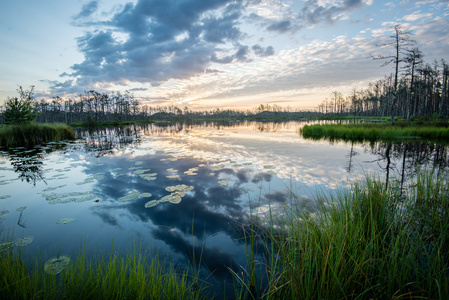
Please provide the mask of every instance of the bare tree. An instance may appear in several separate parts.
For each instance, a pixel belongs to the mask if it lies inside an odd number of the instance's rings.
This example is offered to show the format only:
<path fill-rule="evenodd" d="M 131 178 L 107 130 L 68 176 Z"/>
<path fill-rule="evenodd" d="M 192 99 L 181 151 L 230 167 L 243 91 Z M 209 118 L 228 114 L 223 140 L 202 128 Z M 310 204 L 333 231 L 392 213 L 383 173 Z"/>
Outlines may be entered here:
<path fill-rule="evenodd" d="M 380 46 L 394 47 L 394 54 L 385 56 L 381 55 L 373 56 L 373 59 L 378 59 L 383 60 L 386 62 L 381 66 L 385 66 L 391 63 L 393 63 L 395 67 L 394 78 L 393 93 L 393 97 L 390 106 L 391 123 L 394 124 L 395 108 L 398 101 L 398 85 L 399 63 L 405 61 L 404 56 L 409 52 L 408 48 L 416 43 L 415 41 L 410 38 L 411 33 L 407 31 L 402 31 L 402 24 L 398 24 L 393 27 L 394 35 L 390 36 L 393 40 L 392 42 L 385 43 Z"/>

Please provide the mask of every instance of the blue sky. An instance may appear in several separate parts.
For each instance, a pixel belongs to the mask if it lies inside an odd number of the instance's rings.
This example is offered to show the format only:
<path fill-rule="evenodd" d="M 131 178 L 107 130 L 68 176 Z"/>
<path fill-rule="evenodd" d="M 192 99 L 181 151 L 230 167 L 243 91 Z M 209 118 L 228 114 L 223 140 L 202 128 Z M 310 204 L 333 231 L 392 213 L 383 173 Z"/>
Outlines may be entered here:
<path fill-rule="evenodd" d="M 260 104 L 275 104 L 303 109 L 313 109 L 335 89 L 348 95 L 353 87 L 364 88 L 368 83 L 391 73 L 392 66 L 381 67 L 381 62 L 372 60 L 370 55 L 383 54 L 388 55 L 393 49 L 378 46 L 390 40 L 391 27 L 399 23 L 414 36 L 428 63 L 443 59 L 449 62 L 449 0 L 393 1 L 359 0 L 308 0 L 304 1 L 272 0 L 169 0 L 102 1 L 19 0 L 3 2 L 0 14 L 0 57 L 0 103 L 10 96 L 15 96 L 18 85 L 26 87 L 34 84 L 39 98 L 74 97 L 86 90 L 108 91 L 112 92 L 129 90 L 146 104 L 187 106 L 191 109 L 209 109 L 218 107 L 239 108 L 252 108 Z"/>

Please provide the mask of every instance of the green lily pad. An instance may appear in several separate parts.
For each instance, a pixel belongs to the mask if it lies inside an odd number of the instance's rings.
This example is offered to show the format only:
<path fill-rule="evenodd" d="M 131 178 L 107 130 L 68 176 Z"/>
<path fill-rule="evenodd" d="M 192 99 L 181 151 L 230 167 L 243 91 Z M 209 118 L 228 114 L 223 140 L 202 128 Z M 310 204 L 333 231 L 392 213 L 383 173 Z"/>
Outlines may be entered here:
<path fill-rule="evenodd" d="M 128 201 L 133 200 L 139 197 L 140 196 L 140 192 L 135 192 L 131 193 L 125 196 L 118 198 L 117 201 Z"/>
<path fill-rule="evenodd" d="M 7 210 L 3 210 L 1 211 L 0 212 L 0 217 L 1 217 L 9 213 L 9 211 Z"/>
<path fill-rule="evenodd" d="M 46 261 L 44 265 L 44 271 L 49 274 L 52 275 L 56 275 L 60 273 L 67 267 L 70 262 L 70 257 L 63 255 L 64 256 L 60 256 L 52 258 Z"/>
<path fill-rule="evenodd" d="M 151 173 L 149 174 L 143 174 L 139 175 L 141 178 L 149 181 L 153 181 L 157 179 L 156 178 L 157 173 Z"/>
<path fill-rule="evenodd" d="M 144 193 L 140 194 L 140 197 L 143 198 L 147 198 L 152 197 L 152 194 L 150 193 Z"/>
<path fill-rule="evenodd" d="M 172 168 L 170 168 L 166 170 L 168 171 L 167 172 L 175 173 L 179 171 Z"/>
<path fill-rule="evenodd" d="M 150 201 L 146 203 L 145 204 L 145 208 L 148 208 L 153 207 L 159 204 L 161 202 L 158 200 L 154 200 Z"/>
<path fill-rule="evenodd" d="M 188 186 L 184 184 L 180 184 L 182 185 L 171 186 L 165 187 L 166 191 L 171 192 L 177 192 L 175 191 L 182 192 L 186 192 L 194 189 L 194 186 Z"/>
<path fill-rule="evenodd" d="M 178 175 L 169 175 L 167 176 L 166 177 L 166 178 L 171 179 L 177 179 L 181 177 Z"/>
<path fill-rule="evenodd" d="M 1 197 L 0 195 L 0 200 L 5 199 L 12 197 L 11 195 L 2 195 Z"/>
<path fill-rule="evenodd" d="M 14 246 L 14 243 L 12 242 L 3 242 L 5 243 L 0 243 L 0 252 L 9 250 L 10 249 Z"/>
<path fill-rule="evenodd" d="M 218 184 L 223 186 L 227 186 L 228 184 L 228 182 L 224 180 L 220 180 L 222 181 L 218 181 Z"/>
<path fill-rule="evenodd" d="M 76 221 L 76 219 L 72 218 L 64 218 L 59 220 L 55 223 L 60 224 L 66 224 L 71 223 Z"/>
<path fill-rule="evenodd" d="M 27 207 L 28 206 L 23 206 L 18 208 L 17 207 L 16 211 L 22 211 L 26 209 Z"/>
<path fill-rule="evenodd" d="M 23 247 L 27 246 L 33 242 L 34 238 L 35 237 L 29 236 L 21 238 L 20 238 L 14 242 L 14 246 L 15 245 L 19 247 Z"/>

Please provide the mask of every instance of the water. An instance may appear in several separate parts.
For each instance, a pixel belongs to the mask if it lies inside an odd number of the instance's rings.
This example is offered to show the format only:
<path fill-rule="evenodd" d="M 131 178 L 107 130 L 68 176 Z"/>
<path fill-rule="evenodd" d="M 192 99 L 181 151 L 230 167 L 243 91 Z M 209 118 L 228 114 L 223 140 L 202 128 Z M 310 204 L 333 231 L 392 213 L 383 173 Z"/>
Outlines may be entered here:
<path fill-rule="evenodd" d="M 117 251 L 129 249 L 139 245 L 166 256 L 180 267 L 186 267 L 192 259 L 192 253 L 201 254 L 204 267 L 203 276 L 220 283 L 230 278 L 228 267 L 237 270 L 246 265 L 244 243 L 239 229 L 245 226 L 250 218 L 259 217 L 264 220 L 264 215 L 270 210 L 276 218 L 282 217 L 286 208 L 296 204 L 313 212 L 317 209 L 313 198 L 317 191 L 329 191 L 349 186 L 351 181 L 362 179 L 368 174 L 375 174 L 386 181 L 391 179 L 406 180 L 420 168 L 447 169 L 448 157 L 447 146 L 415 142 L 362 144 L 305 140 L 297 133 L 304 122 L 241 122 L 227 123 L 200 122 L 195 124 L 172 123 L 118 128 L 107 128 L 91 132 L 80 130 L 76 141 L 38 146 L 33 149 L 2 149 L 0 161 L 0 223 L 4 238 L 9 232 L 15 239 L 28 236 L 35 237 L 31 244 L 23 248 L 25 255 L 39 254 L 49 257 L 61 253 L 74 257 L 84 243 L 87 253 Z"/>

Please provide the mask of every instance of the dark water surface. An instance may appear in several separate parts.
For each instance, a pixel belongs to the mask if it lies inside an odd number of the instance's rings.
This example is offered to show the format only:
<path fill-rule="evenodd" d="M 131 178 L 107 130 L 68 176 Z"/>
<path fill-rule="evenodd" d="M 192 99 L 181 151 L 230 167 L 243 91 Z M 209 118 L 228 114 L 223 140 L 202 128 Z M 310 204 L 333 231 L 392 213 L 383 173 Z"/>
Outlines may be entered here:
<path fill-rule="evenodd" d="M 229 277 L 228 269 L 246 265 L 244 245 L 239 228 L 246 225 L 251 217 L 262 217 L 270 210 L 275 217 L 282 217 L 284 210 L 292 205 L 301 205 L 304 209 L 315 210 L 314 194 L 318 191 L 347 187 L 351 181 L 364 178 L 366 174 L 374 174 L 386 180 L 391 178 L 406 179 L 420 168 L 448 169 L 448 146 L 415 142 L 362 144 L 304 140 L 297 131 L 306 123 L 296 122 L 268 123 L 256 122 L 204 123 L 194 124 L 173 123 L 100 129 L 95 131 L 78 131 L 78 141 L 44 145 L 29 149 L 1 149 L 0 166 L 0 224 L 4 240 L 9 232 L 16 238 L 34 236 L 33 242 L 22 250 L 27 254 L 40 253 L 48 258 L 61 252 L 75 257 L 84 242 L 88 253 L 99 251 L 109 252 L 113 243 L 114 251 L 131 249 L 136 245 L 150 248 L 154 253 L 158 252 L 182 268 L 192 259 L 192 252 L 201 253 L 205 276 L 212 270 L 209 280 L 220 282 Z"/>

